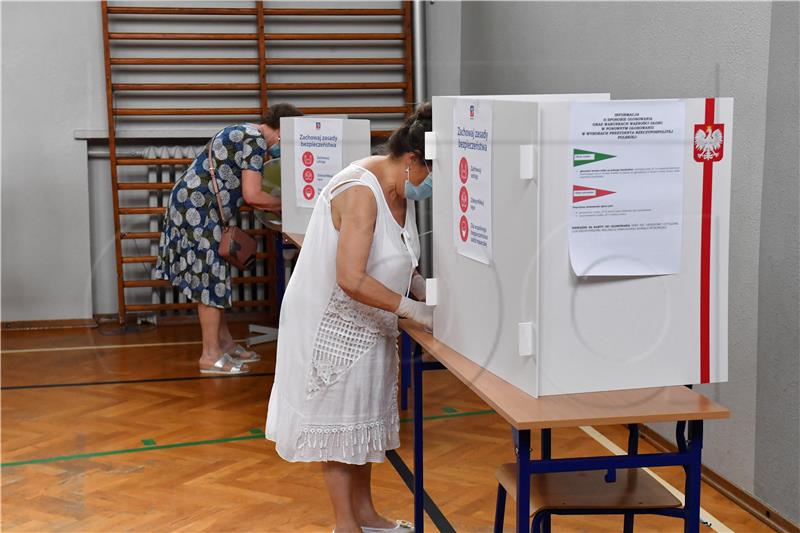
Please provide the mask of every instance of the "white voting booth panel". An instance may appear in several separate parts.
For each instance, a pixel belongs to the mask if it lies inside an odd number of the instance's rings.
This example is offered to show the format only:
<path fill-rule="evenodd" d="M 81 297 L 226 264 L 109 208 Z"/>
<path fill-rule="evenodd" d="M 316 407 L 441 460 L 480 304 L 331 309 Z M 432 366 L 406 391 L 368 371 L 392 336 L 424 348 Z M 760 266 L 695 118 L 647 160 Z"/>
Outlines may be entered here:
<path fill-rule="evenodd" d="M 368 157 L 371 152 L 370 124 L 368 120 L 362 120 L 322 117 L 292 117 L 281 119 L 281 170 L 282 230 L 288 233 L 305 234 L 319 191 L 332 176 L 353 161 Z M 341 157 L 337 164 L 338 152 L 324 169 L 316 169 L 320 158 L 318 154 L 326 149 L 299 145 L 296 138 L 300 128 L 313 129 L 318 121 L 322 131 L 327 133 L 333 131 L 336 136 L 341 136 Z M 313 189 L 313 197 L 307 200 L 302 197 L 302 189 L 307 186 Z M 317 171 L 309 176 L 309 182 L 300 177 L 306 168 Z M 304 162 L 303 155 L 310 152 L 313 156 Z"/>
<path fill-rule="evenodd" d="M 605 100 L 607 95 L 564 95 L 541 97 L 433 97 L 433 134 L 426 148 L 434 154 L 433 255 L 435 286 L 434 336 L 498 376 L 534 396 L 727 381 L 727 315 L 728 247 L 733 102 L 730 98 L 674 100 L 683 104 L 682 181 L 678 268 L 673 274 L 638 276 L 575 276 L 570 255 L 571 214 L 577 193 L 572 185 L 575 156 L 571 134 L 572 101 Z M 491 105 L 491 251 L 488 261 L 480 262 L 457 252 L 459 166 L 454 160 L 454 111 L 464 99 L 475 101 L 478 109 Z M 698 128 L 706 132 L 708 124 L 724 125 L 723 157 L 715 162 L 696 160 L 694 137 Z"/>

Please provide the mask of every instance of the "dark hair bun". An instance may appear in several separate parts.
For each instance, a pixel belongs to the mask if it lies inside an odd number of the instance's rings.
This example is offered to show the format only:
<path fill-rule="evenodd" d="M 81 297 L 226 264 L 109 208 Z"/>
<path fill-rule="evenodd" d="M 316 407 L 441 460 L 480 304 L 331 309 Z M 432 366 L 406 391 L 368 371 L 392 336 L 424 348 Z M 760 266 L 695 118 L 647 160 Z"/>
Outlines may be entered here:
<path fill-rule="evenodd" d="M 399 157 L 409 152 L 417 155 L 420 159 L 424 159 L 424 139 L 425 133 L 432 130 L 432 108 L 431 103 L 427 102 L 418 106 L 414 113 L 406 118 L 401 127 L 394 131 L 387 142 L 390 153 L 394 156 Z"/>
<path fill-rule="evenodd" d="M 413 115 L 414 120 L 425 121 L 432 121 L 432 106 L 430 102 L 424 102 L 418 106 Z"/>
<path fill-rule="evenodd" d="M 287 103 L 280 103 L 271 105 L 262 117 L 262 122 L 271 128 L 276 130 L 280 128 L 280 119 L 284 117 L 294 117 L 304 115 L 294 105 Z"/>

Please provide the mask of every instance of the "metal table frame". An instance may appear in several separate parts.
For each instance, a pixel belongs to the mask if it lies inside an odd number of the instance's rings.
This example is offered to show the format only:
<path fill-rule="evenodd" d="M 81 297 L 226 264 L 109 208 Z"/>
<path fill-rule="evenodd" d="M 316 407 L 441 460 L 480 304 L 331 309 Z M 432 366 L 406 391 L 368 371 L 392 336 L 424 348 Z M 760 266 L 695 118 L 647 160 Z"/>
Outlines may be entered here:
<path fill-rule="evenodd" d="M 297 255 L 298 251 L 296 247 L 290 244 L 284 244 L 283 239 L 283 233 L 276 231 L 275 241 L 276 251 L 277 294 L 278 312 L 280 311 L 280 307 L 285 289 L 286 282 L 289 278 L 291 274 L 291 261 Z M 247 327 L 250 334 L 257 334 L 246 339 L 246 343 L 248 347 L 260 344 L 277 341 L 278 335 L 278 328 L 255 324 L 251 324 Z"/>
<path fill-rule="evenodd" d="M 606 480 L 614 483 L 617 469 L 672 466 L 682 466 L 686 474 L 684 507 L 679 509 L 646 509 L 623 513 L 618 510 L 586 510 L 564 511 L 556 514 L 625 514 L 625 533 L 633 531 L 634 514 L 656 514 L 684 519 L 684 533 L 699 533 L 700 521 L 701 460 L 703 438 L 703 420 L 690 420 L 688 424 L 688 441 L 685 434 L 688 422 L 682 421 L 676 423 L 677 452 L 644 454 L 638 454 L 638 426 L 634 424 L 629 425 L 628 455 L 553 459 L 551 453 L 551 429 L 541 429 L 541 458 L 531 460 L 531 430 L 513 430 L 517 461 L 517 480 L 530 479 L 531 474 L 597 470 L 607 470 Z M 415 530 L 419 533 L 424 533 L 423 404 L 423 371 L 445 369 L 441 362 L 426 362 L 422 360 L 422 350 L 419 344 L 414 343 L 411 370 L 413 381 L 414 473 L 414 516 Z M 521 533 L 529 531 L 530 515 L 530 483 L 517 482 L 516 532 Z M 550 532 L 550 512 L 538 513 L 530 527 L 530 531 Z M 403 350 L 411 351 L 412 338 L 403 331 L 401 340 Z M 496 531 L 502 531 L 502 517 L 496 517 Z M 506 496 L 498 491 L 498 501 Z"/>

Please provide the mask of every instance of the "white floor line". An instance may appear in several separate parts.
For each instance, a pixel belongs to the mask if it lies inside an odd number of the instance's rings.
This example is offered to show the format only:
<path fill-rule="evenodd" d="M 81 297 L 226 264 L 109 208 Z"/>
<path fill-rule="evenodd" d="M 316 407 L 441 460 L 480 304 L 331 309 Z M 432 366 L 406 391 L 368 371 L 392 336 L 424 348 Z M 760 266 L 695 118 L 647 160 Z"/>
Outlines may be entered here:
<path fill-rule="evenodd" d="M 72 351 L 79 351 L 109 349 L 132 348 L 141 348 L 167 346 L 194 345 L 202 344 L 202 341 L 183 341 L 179 342 L 146 343 L 136 344 L 105 345 L 79 346 L 73 347 L 69 346 L 50 348 L 35 348 L 27 349 L 5 350 L 0 351 L 0 355 L 28 353 L 45 352 Z M 236 343 L 246 342 L 246 339 L 235 339 Z"/>
<path fill-rule="evenodd" d="M 627 455 L 627 452 L 618 446 L 604 435 L 591 426 L 582 426 L 581 429 L 587 434 L 610 451 L 616 455 Z M 733 533 L 733 531 L 725 525 L 718 519 L 701 507 L 700 512 L 700 519 L 708 525 L 713 530 L 720 533 Z M 648 468 L 642 469 L 668 490 L 684 504 L 684 494 Z"/>

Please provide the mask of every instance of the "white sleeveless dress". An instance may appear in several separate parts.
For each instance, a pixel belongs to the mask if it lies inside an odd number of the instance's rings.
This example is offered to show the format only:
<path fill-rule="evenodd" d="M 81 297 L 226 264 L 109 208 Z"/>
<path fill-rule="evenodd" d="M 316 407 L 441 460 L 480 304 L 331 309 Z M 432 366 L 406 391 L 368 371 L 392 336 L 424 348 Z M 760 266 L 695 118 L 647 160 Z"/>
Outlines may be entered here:
<path fill-rule="evenodd" d="M 331 198 L 354 186 L 367 186 L 373 191 L 377 205 L 377 215 L 367 273 L 395 292 L 406 295 L 419 255 L 419 242 L 413 201 L 407 201 L 405 227 L 401 227 L 393 217 L 376 177 L 370 172 L 356 165 L 350 165 L 334 176 L 322 192 L 313 212 L 296 266 L 284 294 L 280 315 L 275 378 L 269 401 L 266 425 L 266 438 L 275 442 L 278 455 L 290 462 L 334 461 L 352 464 L 385 461 L 385 451 L 399 447 L 399 419 L 397 405 L 398 356 L 397 351 L 397 318 L 395 314 L 357 302 L 345 294 L 337 284 L 335 262 L 339 235 L 331 219 Z"/>

